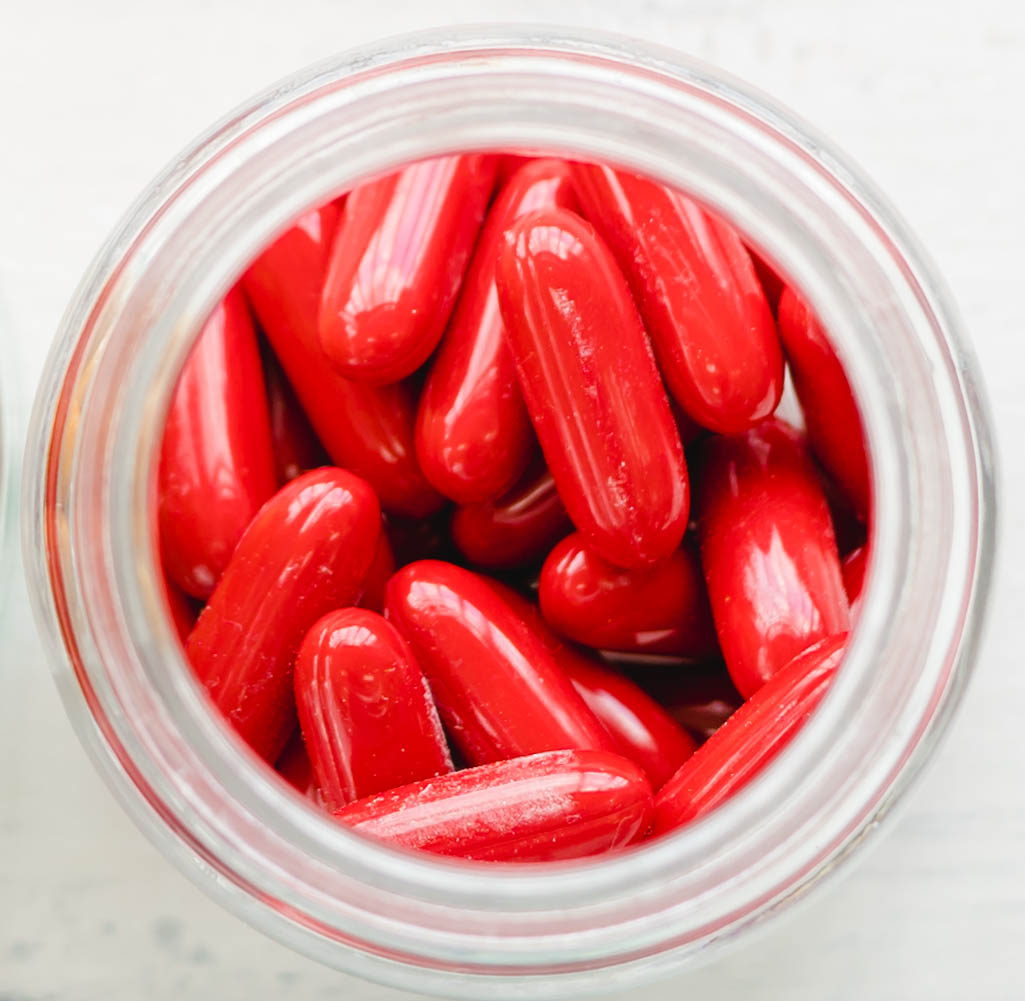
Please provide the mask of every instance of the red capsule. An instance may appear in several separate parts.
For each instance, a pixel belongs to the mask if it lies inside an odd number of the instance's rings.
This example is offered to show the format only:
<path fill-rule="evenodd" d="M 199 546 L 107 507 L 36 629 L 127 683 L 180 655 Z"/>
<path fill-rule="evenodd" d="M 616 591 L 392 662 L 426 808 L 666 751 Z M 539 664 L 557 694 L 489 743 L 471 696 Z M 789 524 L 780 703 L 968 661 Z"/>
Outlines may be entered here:
<path fill-rule="evenodd" d="M 297 791 L 319 805 L 323 805 L 314 777 L 311 763 L 300 730 L 296 729 L 275 764 L 275 770 Z"/>
<path fill-rule="evenodd" d="M 844 558 L 841 569 L 844 586 L 851 608 L 852 618 L 860 606 L 867 563 L 868 549 L 867 544 L 854 550 Z"/>
<path fill-rule="evenodd" d="M 203 600 L 210 596 L 246 527 L 276 486 L 263 373 L 255 333 L 242 291 L 234 288 L 212 313 L 187 360 L 171 402 L 162 443 L 159 477 L 159 531 L 162 563 L 167 573 L 187 593 Z"/>
<path fill-rule="evenodd" d="M 663 664 L 652 667 L 639 667 L 635 664 L 629 667 L 630 677 L 700 744 L 706 741 L 744 703 L 723 665 Z"/>
<path fill-rule="evenodd" d="M 679 546 L 688 521 L 689 489 L 682 447 L 640 318 L 624 279 L 610 253 L 587 223 L 569 211 L 554 208 L 524 216 L 509 230 L 495 270 L 502 313 L 527 408 L 561 498 L 575 525 L 602 556 L 620 566 L 642 566 L 666 556 Z"/>
<path fill-rule="evenodd" d="M 823 697 L 843 658 L 847 633 L 824 639 L 800 654 L 744 704 L 681 768 L 662 789 L 656 800 L 655 834 L 665 833 L 706 814 L 751 781 L 793 738 Z"/>
<path fill-rule="evenodd" d="M 574 176 L 585 213 L 602 234 L 626 275 L 648 331 L 666 384 L 686 412 L 698 423 L 716 432 L 731 433 L 745 430 L 772 413 L 781 398 L 784 381 L 783 357 L 772 314 L 747 250 L 733 228 L 679 192 L 630 173 L 595 164 L 574 164 Z"/>
<path fill-rule="evenodd" d="M 450 530 L 453 541 L 469 562 L 488 569 L 512 569 L 539 561 L 554 543 L 572 531 L 573 526 L 557 492 L 554 480 L 542 460 L 534 463 L 517 485 L 499 498 L 457 508 L 452 517 Z"/>
<path fill-rule="evenodd" d="M 413 373 L 432 353 L 444 331 L 493 189 L 497 163 L 494 156 L 476 154 L 430 158 L 355 188 L 347 197 L 342 220 L 333 244 L 319 312 L 320 342 L 336 370 L 346 377 L 380 385 L 395 382 Z"/>
<path fill-rule="evenodd" d="M 643 837 L 651 822 L 651 791 L 643 772 L 633 762 L 604 751 L 575 749 L 548 752 L 488 764 L 392 790 L 335 811 L 335 817 L 354 830 L 407 848 L 475 860 L 535 862 L 554 861 L 600 854 L 630 845 Z"/>
<path fill-rule="evenodd" d="M 367 573 L 362 597 L 359 603 L 361 607 L 383 615 L 386 586 L 396 567 L 395 556 L 384 525 L 378 539 L 373 561 Z"/>
<path fill-rule="evenodd" d="M 652 567 L 628 570 L 611 565 L 592 550 L 578 532 L 561 541 L 550 553 L 540 573 L 539 602 L 546 621 L 556 632 L 569 639 L 593 648 L 639 653 L 663 654 L 699 659 L 717 651 L 716 635 L 698 556 L 689 542 Z"/>
<path fill-rule="evenodd" d="M 512 154 L 503 154 L 498 157 L 498 165 L 496 181 L 499 186 L 503 186 L 523 167 L 531 162 L 535 157 Z"/>
<path fill-rule="evenodd" d="M 439 561 L 423 561 L 406 566 L 393 576 L 386 591 L 386 615 L 406 639 L 429 682 L 442 720 L 457 747 L 471 764 L 481 764 L 548 750 L 583 747 L 616 750 L 607 732 L 589 710 L 551 654 L 534 624 L 517 610 L 485 578 L 457 566 Z"/>
<path fill-rule="evenodd" d="M 519 216 L 546 207 L 576 207 L 567 163 L 550 159 L 530 161 L 511 178 L 492 206 L 476 246 L 457 305 L 421 397 L 417 421 L 417 455 L 427 478 L 440 492 L 460 503 L 485 501 L 500 495 L 522 476 L 534 451 L 534 437 L 517 381 L 514 365 L 505 337 L 494 279 L 496 258 L 507 228 Z"/>
<path fill-rule="evenodd" d="M 283 485 L 304 472 L 331 463 L 323 446 L 317 437 L 279 363 L 271 350 L 264 350 L 263 360 L 267 391 L 271 438 L 278 484 Z"/>
<path fill-rule="evenodd" d="M 806 304 L 790 286 L 782 294 L 779 307 L 779 327 L 789 363 L 795 389 L 805 415 L 809 442 L 816 455 L 850 500 L 858 516 L 864 520 L 868 514 L 870 499 L 869 470 L 861 422 L 853 395 L 842 366 L 821 326 Z"/>
<path fill-rule="evenodd" d="M 244 277 L 244 288 L 267 336 L 317 434 L 334 462 L 364 478 L 374 489 L 386 511 L 419 517 L 438 511 L 444 500 L 426 481 L 416 461 L 414 447 L 415 398 L 412 387 L 404 383 L 378 389 L 344 379 L 333 371 L 318 342 L 317 315 L 328 252 L 338 215 L 337 205 L 332 203 L 306 215 L 254 261 Z"/>
<path fill-rule="evenodd" d="M 756 273 L 770 307 L 776 314 L 784 285 L 783 280 L 771 265 L 759 254 L 749 246 L 746 246 Z"/>
<path fill-rule="evenodd" d="M 706 445 L 697 501 L 698 527 L 703 568 L 722 652 L 735 685 L 747 698 L 799 653 L 820 639 L 849 629 L 849 612 L 829 510 L 820 483 L 801 436 L 780 420 L 769 420 L 742 435 L 715 437 Z"/>
<path fill-rule="evenodd" d="M 302 475 L 279 490 L 259 511 L 240 541 L 231 560 L 186 644 L 187 657 L 218 708 L 256 752 L 273 763 L 297 725 L 293 689 L 293 662 L 303 638 L 313 624 L 329 610 L 354 603 L 359 597 L 376 548 L 380 525 L 380 509 L 370 486 L 351 474 L 330 466 Z"/>
<path fill-rule="evenodd" d="M 295 661 L 295 695 L 302 732 L 319 788 L 329 810 L 361 798 L 454 770 L 452 760 L 427 683 L 410 650 L 398 631 L 378 614 L 364 609 L 348 608 L 329 613 L 316 623 L 304 640 Z"/>

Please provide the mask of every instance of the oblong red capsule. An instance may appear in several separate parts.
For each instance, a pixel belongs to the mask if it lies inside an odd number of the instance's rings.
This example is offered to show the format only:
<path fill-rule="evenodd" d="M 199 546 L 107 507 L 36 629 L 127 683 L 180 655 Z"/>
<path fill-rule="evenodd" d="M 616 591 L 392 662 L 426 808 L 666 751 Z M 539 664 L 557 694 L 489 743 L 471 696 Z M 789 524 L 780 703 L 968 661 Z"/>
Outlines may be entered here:
<path fill-rule="evenodd" d="M 707 657 L 717 650 L 717 640 L 698 555 L 688 542 L 650 568 L 624 569 L 612 565 L 589 547 L 580 533 L 573 533 L 554 547 L 545 561 L 540 576 L 539 603 L 546 622 L 560 635 L 589 647 L 624 652 L 672 655 L 696 659 Z"/>
<path fill-rule="evenodd" d="M 162 440 L 159 474 L 159 533 L 162 563 L 168 575 L 188 594 L 201 599 L 208 599 L 249 522 L 276 486 L 265 385 L 256 336 L 245 299 L 236 287 L 220 302 L 204 326 L 186 362 L 172 400 Z"/>
<path fill-rule="evenodd" d="M 307 631 L 326 612 L 358 601 L 375 550 L 380 529 L 380 510 L 372 489 L 360 478 L 331 466 L 305 473 L 279 490 L 260 510 L 247 529 L 186 644 L 186 655 L 217 707 L 256 752 L 272 763 L 278 756 L 297 724 L 292 680 L 294 658 Z"/>
<path fill-rule="evenodd" d="M 346 377 L 380 385 L 395 382 L 414 372 L 432 353 L 445 328 L 490 199 L 497 166 L 496 157 L 479 153 L 426 159 L 357 187 L 348 196 L 332 248 L 320 306 L 319 323 L 321 345 L 337 371 Z"/>
<path fill-rule="evenodd" d="M 850 552 L 843 560 L 841 569 L 844 586 L 850 604 L 852 617 L 860 606 L 868 557 L 868 545 L 866 544 Z"/>
<path fill-rule="evenodd" d="M 263 351 L 263 360 L 267 393 L 271 438 L 278 484 L 283 485 L 304 472 L 330 463 L 330 459 L 312 427 L 277 359 L 271 350 Z"/>
<path fill-rule="evenodd" d="M 327 257 L 338 218 L 338 205 L 333 202 L 305 215 L 251 264 L 243 279 L 245 291 L 264 330 L 317 435 L 336 465 L 351 470 L 372 485 L 383 507 L 390 512 L 421 518 L 441 508 L 444 499 L 427 483 L 416 460 L 414 442 L 415 395 L 412 387 L 404 383 L 378 388 L 346 380 L 334 372 L 318 342 L 317 317 Z"/>
<path fill-rule="evenodd" d="M 632 679 L 699 743 L 706 741 L 744 702 L 723 665 L 664 664 L 648 667 L 639 667 L 634 664 L 626 667 Z"/>
<path fill-rule="evenodd" d="M 393 576 L 386 591 L 386 615 L 406 639 L 429 682 L 438 710 L 451 738 L 470 764 L 481 764 L 543 751 L 570 748 L 616 749 L 606 730 L 589 710 L 551 654 L 534 624 L 517 610 L 485 578 L 452 564 L 428 560 L 407 565 Z"/>
<path fill-rule="evenodd" d="M 530 467 L 519 482 L 508 492 L 495 499 L 458 507 L 453 514 L 450 529 L 453 542 L 470 563 L 489 569 L 511 569 L 539 561 L 557 541 L 572 531 L 573 526 L 559 496 L 554 480 L 543 461 L 539 460 Z"/>
<path fill-rule="evenodd" d="M 379 614 L 365 609 L 349 608 L 330 612 L 314 625 L 301 645 L 295 661 L 294 682 L 299 721 L 317 783 L 329 810 L 361 798 L 454 770 L 452 760 L 426 680 L 401 634 Z"/>
<path fill-rule="evenodd" d="M 721 649 L 733 681 L 742 695 L 748 697 L 805 648 L 821 639 L 849 629 L 849 611 L 830 514 L 820 483 L 802 437 L 784 422 L 772 419 L 741 435 L 714 437 L 706 445 L 697 499 L 698 529 L 702 563 Z"/>
<path fill-rule="evenodd" d="M 784 381 L 783 356 L 772 313 L 746 248 L 734 229 L 679 192 L 645 178 L 603 165 L 579 163 L 573 165 L 578 194 L 586 214 L 605 239 L 627 277 L 646 326 L 667 385 L 685 411 L 700 425 L 724 434 L 745 430 L 772 413 L 781 398 Z"/>
<path fill-rule="evenodd" d="M 719 805 L 754 778 L 793 738 L 823 697 L 843 658 L 847 637 L 846 633 L 821 640 L 791 661 L 730 717 L 663 787 L 656 800 L 655 834 L 661 834 L 694 820 Z"/>
<path fill-rule="evenodd" d="M 481 502 L 498 496 L 517 482 L 525 471 L 536 445 L 504 333 L 494 278 L 496 258 L 509 224 L 525 213 L 552 206 L 576 207 L 568 165 L 564 160 L 532 160 L 515 173 L 501 191 L 490 210 L 477 244 L 455 309 L 420 400 L 417 422 L 417 455 L 424 473 L 437 490 L 459 503 Z"/>
<path fill-rule="evenodd" d="M 394 552 L 387 533 L 386 526 L 382 526 L 373 560 L 367 573 L 362 596 L 359 603 L 360 607 L 383 614 L 386 586 L 396 567 Z"/>
<path fill-rule="evenodd" d="M 571 519 L 596 550 L 616 565 L 637 566 L 652 563 L 677 549 L 687 525 L 689 489 L 682 446 L 645 332 L 625 281 L 611 255 L 589 224 L 565 209 L 549 209 L 523 216 L 508 232 L 495 269 L 501 309 L 525 402 L 552 476 Z"/>
<path fill-rule="evenodd" d="M 789 285 L 782 293 L 779 308 L 779 329 L 787 355 L 796 393 L 806 417 L 808 439 L 812 449 L 852 504 L 857 515 L 863 520 L 868 516 L 870 498 L 869 468 L 862 427 L 856 403 L 842 366 L 817 319 L 800 296 Z"/>
<path fill-rule="evenodd" d="M 389 791 L 338 809 L 333 816 L 354 830 L 406 848 L 475 860 L 541 862 L 590 856 L 621 848 L 641 839 L 651 824 L 651 789 L 643 772 L 633 763 L 616 754 L 595 750 L 572 749 L 535 754 L 475 767 Z"/>

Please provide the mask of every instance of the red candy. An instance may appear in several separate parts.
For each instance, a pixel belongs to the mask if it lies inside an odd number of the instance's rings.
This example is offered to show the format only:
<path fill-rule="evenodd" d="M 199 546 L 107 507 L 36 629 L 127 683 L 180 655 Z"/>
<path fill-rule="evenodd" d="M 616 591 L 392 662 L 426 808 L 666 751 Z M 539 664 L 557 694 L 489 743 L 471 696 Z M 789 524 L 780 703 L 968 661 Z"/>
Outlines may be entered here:
<path fill-rule="evenodd" d="M 655 834 L 661 834 L 694 820 L 708 812 L 745 785 L 782 751 L 821 700 L 843 657 L 847 634 L 825 638 L 798 656 L 736 711 L 682 767 L 661 790 L 656 800 Z"/>
<path fill-rule="evenodd" d="M 870 493 L 868 464 L 859 414 L 845 373 L 822 328 L 803 300 L 788 286 L 781 296 L 779 307 L 779 329 L 786 351 L 796 392 L 806 417 L 808 440 L 817 456 L 842 489 L 859 516 L 864 520 L 869 511 Z"/>
<path fill-rule="evenodd" d="M 442 719 L 454 743 L 470 764 L 483 764 L 542 751 L 570 748 L 616 749 L 612 741 L 546 647 L 545 640 L 531 620 L 520 613 L 485 578 L 454 565 L 438 561 L 422 561 L 405 567 L 393 576 L 386 593 L 386 616 L 405 637 L 429 682 Z"/>
<path fill-rule="evenodd" d="M 562 636 L 590 647 L 626 652 L 660 654 L 696 658 L 710 656 L 718 647 L 699 560 L 693 548 L 687 543 L 651 568 L 627 570 L 610 565 L 591 549 L 577 532 L 553 547 L 541 571 L 539 594 L 540 607 L 548 624 Z"/>
<path fill-rule="evenodd" d="M 436 710 L 423 675 L 405 641 L 387 621 L 373 611 L 351 608 L 329 613 L 315 624 L 301 645 L 295 662 L 294 683 L 300 726 L 324 803 L 332 809 L 366 796 L 452 771 L 452 761 Z"/>
<path fill-rule="evenodd" d="M 644 836 L 651 823 L 651 790 L 642 770 L 626 759 L 604 751 L 575 749 L 549 752 L 497 762 L 399 788 L 336 810 L 335 817 L 352 829 L 406 848 L 477 860 L 538 862 L 576 858 L 605 852 L 630 845 Z"/>
<path fill-rule="evenodd" d="M 772 314 L 748 252 L 734 229 L 678 192 L 628 172 L 593 164 L 574 164 L 574 176 L 585 213 L 605 239 L 629 281 L 669 389 L 689 416 L 702 426 L 724 433 L 743 431 L 772 413 L 781 398 L 784 378 L 783 357 Z"/>
<path fill-rule="evenodd" d="M 170 407 L 162 445 L 159 478 L 159 526 L 163 566 L 168 574 L 188 595 L 208 599 L 248 524 L 276 485 L 263 374 L 257 342 L 245 298 L 234 288 L 216 309 L 204 327 L 182 373 Z"/>
<path fill-rule="evenodd" d="M 493 156 L 463 155 L 424 160 L 356 188 L 349 194 L 331 252 L 319 313 L 320 342 L 326 354 L 340 375 L 379 385 L 395 382 L 413 373 L 434 350 L 444 330 L 480 228 L 494 183 L 496 164 Z"/>
<path fill-rule="evenodd" d="M 814 467 L 806 452 L 801 436 L 782 421 L 770 420 L 741 435 L 715 437 L 706 444 L 697 497 L 698 528 L 703 568 L 722 652 L 733 681 L 742 695 L 749 697 L 799 653 L 820 639 L 849 629 L 849 613 L 829 511 Z"/>
<path fill-rule="evenodd" d="M 507 227 L 519 216 L 541 208 L 575 206 L 567 163 L 557 160 L 535 160 L 518 170 L 503 188 L 490 211 L 475 250 L 457 306 L 421 397 L 417 421 L 417 455 L 427 478 L 442 493 L 460 503 L 487 501 L 503 493 L 522 476 L 536 446 L 505 337 L 494 277 L 497 254 Z"/>
<path fill-rule="evenodd" d="M 186 644 L 187 657 L 218 708 L 253 749 L 271 763 L 277 758 L 297 724 L 293 688 L 293 661 L 306 632 L 326 611 L 357 601 L 373 558 L 380 529 L 380 509 L 368 484 L 347 472 L 327 466 L 291 481 L 266 503 L 248 527 Z"/>
<path fill-rule="evenodd" d="M 244 288 L 266 334 L 318 436 L 334 462 L 364 478 L 372 486 L 386 511 L 421 517 L 437 511 L 444 501 L 425 480 L 415 458 L 413 431 L 416 404 L 411 386 L 403 384 L 377 388 L 349 381 L 335 374 L 318 342 L 317 315 L 330 240 L 337 224 L 338 209 L 334 202 L 304 217 L 258 257 L 244 276 Z"/>
<path fill-rule="evenodd" d="M 542 461 L 537 461 L 509 492 L 496 499 L 459 507 L 453 515 L 450 528 L 453 541 L 470 563 L 490 569 L 510 569 L 536 562 L 544 556 L 555 542 L 570 532 L 573 528 L 555 486 L 554 480 Z"/>
<path fill-rule="evenodd" d="M 600 555 L 620 566 L 644 566 L 668 555 L 679 545 L 687 525 L 689 489 L 681 442 L 639 316 L 624 279 L 610 253 L 587 223 L 564 209 L 536 212 L 520 219 L 509 231 L 499 254 L 496 276 L 502 313 L 527 408 L 561 499 L 574 523 Z"/>

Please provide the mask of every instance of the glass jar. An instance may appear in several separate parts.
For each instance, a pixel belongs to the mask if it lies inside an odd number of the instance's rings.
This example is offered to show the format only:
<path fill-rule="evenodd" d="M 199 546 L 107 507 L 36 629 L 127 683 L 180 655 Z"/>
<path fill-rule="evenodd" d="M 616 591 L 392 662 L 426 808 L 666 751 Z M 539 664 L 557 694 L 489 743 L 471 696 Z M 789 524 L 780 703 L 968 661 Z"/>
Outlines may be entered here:
<path fill-rule="evenodd" d="M 286 80 L 241 109 L 182 154 L 135 204 L 94 262 L 67 311 L 38 392 L 29 437 L 23 497 L 25 558 L 34 605 L 70 718 L 98 767 L 144 832 L 196 883 L 248 922 L 324 963 L 394 986 L 455 997 L 548 998 L 622 986 L 692 964 L 815 886 L 875 830 L 936 746 L 968 679 L 986 603 L 995 543 L 993 440 L 976 366 L 945 288 L 899 219 L 861 173 L 795 117 L 715 70 L 669 52 L 603 36 L 479 30 L 416 35 L 348 54 Z M 688 190 L 728 219 L 802 289 L 832 334 L 863 413 L 874 481 L 873 553 L 866 598 L 845 664 L 825 701 L 786 752 L 753 783 L 705 819 L 649 846 L 606 859 L 537 867 L 479 866 L 396 851 L 357 837 L 308 806 L 253 759 L 211 710 L 187 667 L 163 609 L 153 526 L 156 447 L 175 377 L 204 319 L 256 253 L 297 216 L 367 176 L 412 159 L 464 149 L 536 149 L 612 161 Z"/>

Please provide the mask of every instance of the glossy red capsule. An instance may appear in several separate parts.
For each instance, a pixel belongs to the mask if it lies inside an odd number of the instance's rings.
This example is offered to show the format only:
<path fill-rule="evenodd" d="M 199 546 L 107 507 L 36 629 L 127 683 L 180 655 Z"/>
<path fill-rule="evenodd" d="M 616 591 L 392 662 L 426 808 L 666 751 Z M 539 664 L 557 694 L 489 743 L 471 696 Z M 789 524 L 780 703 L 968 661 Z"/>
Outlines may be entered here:
<path fill-rule="evenodd" d="M 395 556 L 385 526 L 382 526 L 373 560 L 367 574 L 359 607 L 383 614 L 386 586 L 396 567 Z"/>
<path fill-rule="evenodd" d="M 477 244 L 456 307 L 419 402 L 416 445 L 420 464 L 430 482 L 442 493 L 460 503 L 480 502 L 499 496 L 523 475 L 534 451 L 534 437 L 519 388 L 500 313 L 494 277 L 496 258 L 507 228 L 521 215 L 546 207 L 576 207 L 568 166 L 564 160 L 532 160 L 515 173 L 502 189 L 490 211 Z"/>
<path fill-rule="evenodd" d="M 432 353 L 445 329 L 494 187 L 497 159 L 491 155 L 470 154 L 427 159 L 359 186 L 348 195 L 341 223 L 333 244 L 319 312 L 320 339 L 325 352 L 339 373 L 349 378 L 380 385 L 395 382 L 413 373 Z"/>
<path fill-rule="evenodd" d="M 330 459 L 312 427 L 272 350 L 262 352 L 268 400 L 271 439 L 278 484 L 283 485 L 306 471 L 330 464 Z"/>
<path fill-rule="evenodd" d="M 551 654 L 536 626 L 495 589 L 489 580 L 461 567 L 438 561 L 423 561 L 406 566 L 393 576 L 386 591 L 386 615 L 406 639 L 429 682 L 442 719 L 452 739 L 469 764 L 482 764 L 547 750 L 585 748 L 616 750 L 606 730 L 589 710 Z"/>
<path fill-rule="evenodd" d="M 275 770 L 297 791 L 319 805 L 323 805 L 314 777 L 311 763 L 300 730 L 296 729 L 275 764 Z"/>
<path fill-rule="evenodd" d="M 814 452 L 845 494 L 862 520 L 867 516 L 870 500 L 869 470 L 861 422 L 851 389 L 842 366 L 821 326 L 807 305 L 790 286 L 781 295 L 779 310 L 779 328 L 789 363 L 795 390 L 806 417 L 808 440 Z"/>
<path fill-rule="evenodd" d="M 737 691 L 723 665 L 663 664 L 651 667 L 639 667 L 634 664 L 626 667 L 632 679 L 699 743 L 706 741 L 745 701 Z"/>
<path fill-rule="evenodd" d="M 453 541 L 469 562 L 488 569 L 512 569 L 539 561 L 557 541 L 572 531 L 573 526 L 557 492 L 554 480 L 543 462 L 538 460 L 509 492 L 493 500 L 460 506 L 453 514 L 450 529 Z"/>
<path fill-rule="evenodd" d="M 361 798 L 454 770 L 452 760 L 428 685 L 406 642 L 394 627 L 378 614 L 365 609 L 349 608 L 330 612 L 314 625 L 301 645 L 295 662 L 294 683 L 300 725 L 317 782 L 327 808 L 332 809 Z"/>
<path fill-rule="evenodd" d="M 867 564 L 868 548 L 867 544 L 856 549 L 846 556 L 842 562 L 841 569 L 844 586 L 851 608 L 851 614 L 854 615 L 860 606 Z"/>
<path fill-rule="evenodd" d="M 706 444 L 697 498 L 698 530 L 707 589 L 725 662 L 740 693 L 748 698 L 803 649 L 823 638 L 849 629 L 849 612 L 829 510 L 817 474 L 801 436 L 784 422 L 772 419 L 741 435 L 715 437 Z"/>
<path fill-rule="evenodd" d="M 508 231 L 496 271 L 502 313 L 527 408 L 560 496 L 574 524 L 602 556 L 620 566 L 643 566 L 666 556 L 678 547 L 687 525 L 689 489 L 682 446 L 641 321 L 626 283 L 613 258 L 589 224 L 567 210 L 551 209 L 524 216 Z"/>
<path fill-rule="evenodd" d="M 498 157 L 498 165 L 496 181 L 499 186 L 503 186 L 523 167 L 534 159 L 534 157 L 514 154 L 503 154 Z"/>
<path fill-rule="evenodd" d="M 754 778 L 792 739 L 820 702 L 843 659 L 847 633 L 825 638 L 799 655 L 734 713 L 663 787 L 656 799 L 655 834 L 663 834 L 698 818 L 722 803 Z"/>
<path fill-rule="evenodd" d="M 265 500 L 275 491 L 276 483 L 263 372 L 256 337 L 246 302 L 239 289 L 233 289 L 213 311 L 187 360 L 171 402 L 161 448 L 159 479 L 159 531 L 162 563 L 168 575 L 188 594 L 204 600 L 210 596 L 244 530 Z"/>
<path fill-rule="evenodd" d="M 359 599 L 380 533 L 380 510 L 372 489 L 360 478 L 331 466 L 305 473 L 279 490 L 260 510 L 241 539 L 230 562 L 186 644 L 186 655 L 217 707 L 255 751 L 271 763 L 277 758 L 296 726 L 292 664 L 303 638 L 318 618 L 335 608 L 352 604 Z"/>
<path fill-rule="evenodd" d="M 561 636 L 589 647 L 617 651 L 671 655 L 697 659 L 706 657 L 717 651 L 717 640 L 698 555 L 688 542 L 652 567 L 625 569 L 614 566 L 593 551 L 578 532 L 557 543 L 545 561 L 540 577 L 539 602 L 546 621 Z"/>
<path fill-rule="evenodd" d="M 335 464 L 350 470 L 370 483 L 386 511 L 420 517 L 436 512 L 443 505 L 443 498 L 427 483 L 416 461 L 414 443 L 415 395 L 408 383 L 376 388 L 347 380 L 335 374 L 321 348 L 317 328 L 317 317 L 327 257 L 338 219 L 338 204 L 332 203 L 307 214 L 255 260 L 244 277 L 244 287 L 263 328 L 314 429 Z"/>
<path fill-rule="evenodd" d="M 720 433 L 740 432 L 773 413 L 785 384 L 783 357 L 772 314 L 748 252 L 734 229 L 679 192 L 639 176 L 603 165 L 574 163 L 574 176 L 583 210 L 607 242 L 628 279 L 668 387 L 685 411 L 700 425 Z"/>
<path fill-rule="evenodd" d="M 546 862 L 595 855 L 621 848 L 640 840 L 651 824 L 651 789 L 642 771 L 633 763 L 610 752 L 576 749 L 547 752 L 488 764 L 399 788 L 353 803 L 335 812 L 335 817 L 354 830 L 406 848 L 469 859 L 492 861 Z"/>

